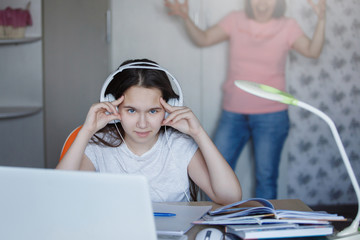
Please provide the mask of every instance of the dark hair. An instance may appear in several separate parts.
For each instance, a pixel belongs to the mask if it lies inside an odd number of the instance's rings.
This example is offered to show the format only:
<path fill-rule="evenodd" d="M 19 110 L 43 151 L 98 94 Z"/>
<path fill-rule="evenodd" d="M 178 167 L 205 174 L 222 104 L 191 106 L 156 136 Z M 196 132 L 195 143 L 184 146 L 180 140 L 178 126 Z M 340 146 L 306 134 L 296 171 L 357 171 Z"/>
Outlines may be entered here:
<path fill-rule="evenodd" d="M 113 95 L 117 99 L 121 97 L 130 87 L 135 86 L 139 86 L 147 88 L 156 88 L 160 90 L 162 94 L 163 100 L 167 101 L 171 98 L 178 98 L 178 96 L 173 90 L 169 79 L 164 71 L 160 70 L 150 69 L 145 69 L 140 66 L 148 66 L 152 67 L 152 65 L 145 63 L 149 63 L 159 65 L 155 62 L 147 59 L 139 59 L 135 60 L 129 60 L 122 63 L 119 68 L 128 64 L 139 62 L 143 62 L 137 66 L 140 68 L 131 68 L 125 69 L 115 75 L 105 91 L 105 95 L 109 93 Z"/>
<path fill-rule="evenodd" d="M 192 201 L 197 201 L 197 197 L 199 190 L 199 188 L 195 183 L 190 177 L 188 174 L 189 183 L 190 199 Z"/>
<path fill-rule="evenodd" d="M 277 0 L 276 3 L 273 14 L 272 15 L 273 18 L 280 18 L 284 16 L 285 15 L 286 7 L 286 1 L 284 0 Z M 245 4 L 244 9 L 246 14 L 248 18 L 252 19 L 256 18 L 254 16 L 254 13 L 251 4 L 251 0 L 245 0 Z"/>

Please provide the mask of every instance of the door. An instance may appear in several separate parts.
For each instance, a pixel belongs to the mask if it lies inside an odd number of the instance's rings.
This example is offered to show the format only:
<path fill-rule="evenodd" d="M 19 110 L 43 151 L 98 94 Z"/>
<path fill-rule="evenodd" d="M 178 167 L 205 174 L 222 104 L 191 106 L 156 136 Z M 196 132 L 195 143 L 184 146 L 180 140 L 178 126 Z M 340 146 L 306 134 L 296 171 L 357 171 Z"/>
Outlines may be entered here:
<path fill-rule="evenodd" d="M 46 166 L 52 168 L 56 166 L 60 155 L 60 151 L 67 136 L 73 129 L 82 124 L 91 105 L 99 100 L 101 86 L 108 74 L 108 45 L 106 39 L 106 12 L 108 8 L 108 1 L 98 0 L 54 0 L 50 1 L 44 1 L 43 5 L 44 9 L 44 41 L 45 111 Z"/>

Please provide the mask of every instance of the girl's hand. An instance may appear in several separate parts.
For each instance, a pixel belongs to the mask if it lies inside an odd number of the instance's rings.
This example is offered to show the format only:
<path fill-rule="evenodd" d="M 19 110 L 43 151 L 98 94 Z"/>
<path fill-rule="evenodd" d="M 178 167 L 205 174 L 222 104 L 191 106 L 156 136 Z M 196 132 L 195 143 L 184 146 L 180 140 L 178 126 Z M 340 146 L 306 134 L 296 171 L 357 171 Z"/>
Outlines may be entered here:
<path fill-rule="evenodd" d="M 94 134 L 99 130 L 106 126 L 110 121 L 117 120 L 121 120 L 120 114 L 118 112 L 117 108 L 123 101 L 124 100 L 124 96 L 123 96 L 118 99 L 112 102 L 103 102 L 97 103 L 92 105 L 87 115 L 83 128 L 87 130 L 90 134 Z"/>
<path fill-rule="evenodd" d="M 188 16 L 189 9 L 188 4 L 188 0 L 184 0 L 184 3 L 180 4 L 179 0 L 174 0 L 172 3 L 172 0 L 164 0 L 165 4 L 165 5 L 169 10 L 168 14 L 171 15 L 176 15 L 181 17 L 185 20 Z"/>
<path fill-rule="evenodd" d="M 202 127 L 199 121 L 192 111 L 187 107 L 175 107 L 170 105 L 161 98 L 160 101 L 165 110 L 165 111 L 169 113 L 169 116 L 165 119 L 163 121 L 162 125 L 165 126 L 169 126 L 174 128 L 181 132 L 189 135 L 193 137 L 193 138 L 197 136 L 202 130 Z"/>
<path fill-rule="evenodd" d="M 326 14 L 326 0 L 319 0 L 317 4 L 314 3 L 313 0 L 307 0 L 310 5 L 313 9 L 315 13 L 316 13 L 319 19 L 324 19 Z"/>

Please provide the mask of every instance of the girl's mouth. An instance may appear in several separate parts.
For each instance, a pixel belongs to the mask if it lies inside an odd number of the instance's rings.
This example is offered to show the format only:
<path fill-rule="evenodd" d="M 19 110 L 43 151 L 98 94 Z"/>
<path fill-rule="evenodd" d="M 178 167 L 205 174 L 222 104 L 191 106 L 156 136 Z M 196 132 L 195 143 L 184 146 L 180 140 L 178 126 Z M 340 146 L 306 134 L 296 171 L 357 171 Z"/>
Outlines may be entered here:
<path fill-rule="evenodd" d="M 145 131 L 147 132 L 136 132 L 136 133 L 138 136 L 143 138 L 148 136 L 150 133 L 150 131 Z"/>

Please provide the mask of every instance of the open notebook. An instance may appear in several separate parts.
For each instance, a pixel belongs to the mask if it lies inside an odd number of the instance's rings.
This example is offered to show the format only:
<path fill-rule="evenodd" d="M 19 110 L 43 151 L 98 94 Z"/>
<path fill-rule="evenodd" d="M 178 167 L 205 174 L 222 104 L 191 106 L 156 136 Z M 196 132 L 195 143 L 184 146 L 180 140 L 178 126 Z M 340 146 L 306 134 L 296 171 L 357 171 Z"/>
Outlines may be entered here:
<path fill-rule="evenodd" d="M 88 240 L 103 239 L 139 239 L 156 240 L 155 226 L 151 202 L 147 183 L 145 178 L 140 176 L 68 171 L 10 167 L 0 167 L 0 239 L 10 240 L 15 239 L 60 240 L 75 240 L 84 239 Z"/>

